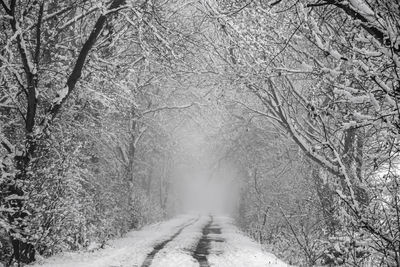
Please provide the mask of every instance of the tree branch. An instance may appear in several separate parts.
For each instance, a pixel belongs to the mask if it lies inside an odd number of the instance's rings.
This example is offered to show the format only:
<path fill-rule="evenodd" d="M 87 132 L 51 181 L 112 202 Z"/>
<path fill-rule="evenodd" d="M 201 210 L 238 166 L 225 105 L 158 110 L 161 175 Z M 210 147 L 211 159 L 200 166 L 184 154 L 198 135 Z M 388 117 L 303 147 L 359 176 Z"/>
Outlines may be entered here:
<path fill-rule="evenodd" d="M 160 107 L 153 109 L 142 112 L 141 116 L 148 115 L 146 114 L 153 113 L 164 110 L 176 110 L 189 108 L 193 106 L 199 104 L 195 102 L 192 103 L 188 105 L 182 106 L 168 106 Z"/>
<path fill-rule="evenodd" d="M 322 6 L 329 5 L 329 3 L 315 3 L 313 4 L 307 4 L 306 7 L 317 7 Z"/>
<path fill-rule="evenodd" d="M 27 94 L 28 92 L 27 100 L 28 104 L 26 114 L 26 120 L 25 127 L 27 132 L 30 133 L 32 132 L 35 122 L 36 110 L 37 105 L 36 94 L 36 71 L 32 63 L 28 57 L 28 53 L 24 38 L 23 39 L 22 31 L 16 17 L 16 0 L 12 0 L 10 4 L 10 17 L 11 15 L 10 23 L 12 30 L 16 35 L 17 45 L 26 77 L 27 83 Z"/>
<path fill-rule="evenodd" d="M 55 118 L 59 111 L 62 106 L 68 98 L 71 93 L 75 88 L 76 83 L 80 79 L 85 62 L 88 55 L 90 51 L 95 43 L 103 28 L 107 18 L 107 16 L 102 14 L 97 20 L 93 29 L 87 40 L 84 44 L 78 56 L 77 60 L 71 73 L 67 80 L 65 88 L 60 92 L 59 91 L 59 96 L 55 99 L 50 107 L 46 112 L 47 114 L 44 120 L 42 120 L 41 125 L 46 127 L 49 122 Z M 118 8 L 124 4 L 126 0 L 113 0 L 108 10 L 113 10 Z"/>
<path fill-rule="evenodd" d="M 4 136 L 0 131 L 0 142 L 3 147 L 7 150 L 7 152 L 11 154 L 13 152 L 14 148 L 12 144 L 11 144 Z"/>
<path fill-rule="evenodd" d="M 73 24 L 82 19 L 88 15 L 99 9 L 100 8 L 96 6 L 87 11 L 87 12 L 80 15 L 71 19 L 64 24 L 60 27 L 57 29 L 60 31 L 64 30 L 64 29 Z"/>
<path fill-rule="evenodd" d="M 36 28 L 36 44 L 34 57 L 34 61 L 36 65 L 36 67 L 38 67 L 40 55 L 41 39 L 41 27 L 43 15 L 44 3 L 43 1 L 40 5 L 39 11 L 38 20 Z"/>
<path fill-rule="evenodd" d="M 348 15 L 355 20 L 359 20 L 363 23 L 361 23 L 361 27 L 363 28 L 385 47 L 391 47 L 396 54 L 400 54 L 400 47 L 394 47 L 391 42 L 390 37 L 377 27 L 373 25 L 373 23 L 364 16 L 351 7 L 350 4 L 345 1 L 344 2 L 335 0 L 323 0 L 328 4 L 333 5 L 341 9 Z"/>
<path fill-rule="evenodd" d="M 8 15 L 11 15 L 11 11 L 9 7 L 5 4 L 4 0 L 0 0 L 0 4 L 1 4 L 5 11 Z"/>
<path fill-rule="evenodd" d="M 241 105 L 245 108 L 252 112 L 262 116 L 264 116 L 271 119 L 279 122 L 280 120 L 279 118 L 266 113 L 252 108 L 243 103 L 239 101 L 231 101 L 233 102 Z"/>

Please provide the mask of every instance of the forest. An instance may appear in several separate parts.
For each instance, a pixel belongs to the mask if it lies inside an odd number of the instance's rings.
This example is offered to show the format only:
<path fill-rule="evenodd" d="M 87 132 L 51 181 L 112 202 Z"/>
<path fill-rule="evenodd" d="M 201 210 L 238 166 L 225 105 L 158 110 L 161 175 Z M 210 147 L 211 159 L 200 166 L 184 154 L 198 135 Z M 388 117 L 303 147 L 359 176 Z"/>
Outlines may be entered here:
<path fill-rule="evenodd" d="M 215 211 L 229 210 L 242 231 L 285 262 L 297 266 L 400 266 L 400 4 L 399 0 L 68 0 L 0 0 L 0 266 L 21 266 L 67 251 L 83 251 L 93 247 L 102 250 L 108 241 L 149 224 L 165 220 L 208 201 Z"/>

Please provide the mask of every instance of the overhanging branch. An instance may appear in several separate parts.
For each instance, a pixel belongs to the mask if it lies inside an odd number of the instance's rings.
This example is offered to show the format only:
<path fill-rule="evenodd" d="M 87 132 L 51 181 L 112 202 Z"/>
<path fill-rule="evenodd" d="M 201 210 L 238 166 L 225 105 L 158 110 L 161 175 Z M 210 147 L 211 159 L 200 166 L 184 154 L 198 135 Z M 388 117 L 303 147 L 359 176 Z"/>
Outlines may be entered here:
<path fill-rule="evenodd" d="M 146 115 L 150 113 L 153 113 L 164 110 L 175 110 L 186 109 L 191 107 L 195 105 L 198 105 L 198 103 L 194 102 L 192 103 L 187 105 L 181 106 L 168 106 L 160 107 L 153 109 L 142 112 L 141 115 L 142 116 Z"/>
<path fill-rule="evenodd" d="M 103 28 L 107 19 L 107 15 L 102 14 L 97 20 L 87 40 L 84 44 L 79 54 L 76 62 L 71 73 L 68 77 L 65 90 L 67 91 L 55 99 L 50 107 L 47 111 L 45 117 L 40 124 L 42 127 L 47 127 L 48 123 L 56 117 L 60 110 L 62 106 L 75 88 L 76 84 L 80 78 L 82 73 L 83 68 L 87 57 L 90 51 L 95 43 Z M 113 0 L 111 4 L 108 9 L 108 11 L 112 11 L 117 9 L 122 6 L 125 2 L 125 0 Z"/>

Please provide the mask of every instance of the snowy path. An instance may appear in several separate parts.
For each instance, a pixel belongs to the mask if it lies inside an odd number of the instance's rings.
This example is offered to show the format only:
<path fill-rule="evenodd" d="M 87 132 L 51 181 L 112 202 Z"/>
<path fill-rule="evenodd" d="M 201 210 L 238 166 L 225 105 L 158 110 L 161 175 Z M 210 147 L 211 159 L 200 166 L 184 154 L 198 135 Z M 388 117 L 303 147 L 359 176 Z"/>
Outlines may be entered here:
<path fill-rule="evenodd" d="M 244 266 L 255 267 L 264 266 L 269 267 L 288 266 L 271 254 L 264 252 L 258 244 L 247 237 L 237 229 L 229 218 L 209 216 L 191 216 L 187 215 L 178 217 L 168 221 L 148 226 L 139 231 L 132 231 L 123 238 L 111 241 L 109 247 L 93 252 L 67 253 L 49 258 L 33 266 L 88 267 L 120 267 L 124 266 L 135 267 L 166 267 L 170 266 L 177 267 L 213 267 L 240 267 Z"/>

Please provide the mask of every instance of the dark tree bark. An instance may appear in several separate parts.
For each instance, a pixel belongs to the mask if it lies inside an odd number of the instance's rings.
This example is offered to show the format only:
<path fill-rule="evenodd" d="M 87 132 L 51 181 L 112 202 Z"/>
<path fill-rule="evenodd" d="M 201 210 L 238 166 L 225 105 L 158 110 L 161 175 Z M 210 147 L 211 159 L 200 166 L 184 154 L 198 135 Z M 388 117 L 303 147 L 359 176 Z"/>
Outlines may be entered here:
<path fill-rule="evenodd" d="M 18 50 L 21 58 L 26 78 L 27 109 L 25 119 L 25 148 L 22 155 L 15 156 L 14 160 L 17 171 L 13 181 L 9 184 L 6 195 L 11 196 L 17 196 L 19 197 L 8 201 L 8 206 L 14 209 L 15 212 L 8 217 L 9 223 L 16 226 L 10 233 L 10 237 L 14 251 L 13 256 L 17 262 L 30 263 L 35 260 L 35 250 L 34 246 L 29 240 L 30 236 L 25 231 L 26 226 L 25 218 L 29 215 L 25 209 L 25 204 L 22 198 L 25 194 L 24 190 L 20 183 L 31 178 L 29 171 L 31 167 L 31 160 L 35 155 L 38 139 L 42 137 L 41 134 L 34 134 L 37 104 L 36 93 L 38 81 L 37 70 L 39 62 L 41 43 L 40 37 L 41 33 L 41 23 L 43 12 L 43 1 L 40 5 L 38 19 L 36 29 L 36 45 L 34 53 L 34 61 L 36 69 L 32 69 L 33 65 L 29 64 L 26 48 L 23 44 L 24 40 L 22 33 L 18 33 L 18 21 L 16 9 L 16 0 L 12 0 L 9 7 L 2 1 L 0 1 L 6 13 L 11 16 L 10 21 L 11 29 L 17 34 L 16 38 Z M 86 59 L 100 34 L 107 20 L 107 15 L 102 14 L 97 20 L 94 27 L 87 40 L 81 49 L 72 71 L 67 80 L 66 86 L 68 90 L 67 94 L 58 101 L 54 102 L 46 112 L 46 116 L 39 124 L 43 129 L 47 128 L 59 112 L 61 108 L 71 93 L 75 88 L 76 84 L 80 78 Z M 109 7 L 109 11 L 120 8 L 125 2 L 125 0 L 113 0 Z"/>
<path fill-rule="evenodd" d="M 354 192 L 355 200 L 363 205 L 367 205 L 369 201 L 368 194 L 365 189 L 360 186 L 360 184 L 363 180 L 361 171 L 362 167 L 362 147 L 363 149 L 362 135 L 360 130 L 353 127 L 345 132 L 344 142 L 343 157 L 343 162 L 346 168 L 347 174 L 350 180 L 351 185 L 347 184 L 344 177 L 340 177 L 343 190 L 348 194 L 351 188 Z"/>
<path fill-rule="evenodd" d="M 334 234 L 337 229 L 338 229 L 339 225 L 339 221 L 335 217 L 334 193 L 327 183 L 324 182 L 320 175 L 318 167 L 312 167 L 311 175 L 313 180 L 320 203 L 324 220 L 330 234 Z"/>
<path fill-rule="evenodd" d="M 342 10 L 349 16 L 354 20 L 361 21 L 361 27 L 365 30 L 378 41 L 381 45 L 385 47 L 390 47 L 398 56 L 400 53 L 400 48 L 393 45 L 390 39 L 390 36 L 381 29 L 374 25 L 370 23 L 366 16 L 362 14 L 353 8 L 351 6 L 347 1 L 333 0 L 325 0 L 324 2 L 330 5 L 333 5 Z M 394 9 L 393 12 L 397 12 Z"/>

